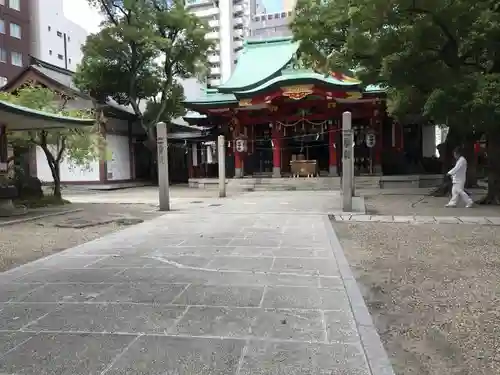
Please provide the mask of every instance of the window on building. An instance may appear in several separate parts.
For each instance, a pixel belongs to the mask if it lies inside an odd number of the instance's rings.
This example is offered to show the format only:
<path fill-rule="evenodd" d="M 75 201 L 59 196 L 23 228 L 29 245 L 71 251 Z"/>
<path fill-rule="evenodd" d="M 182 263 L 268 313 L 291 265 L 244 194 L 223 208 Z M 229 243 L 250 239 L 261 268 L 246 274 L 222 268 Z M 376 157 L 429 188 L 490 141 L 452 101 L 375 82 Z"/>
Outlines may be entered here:
<path fill-rule="evenodd" d="M 254 19 L 255 21 L 259 22 L 261 18 L 259 17 L 261 16 L 255 16 Z"/>
<path fill-rule="evenodd" d="M 9 0 L 9 6 L 10 8 L 15 10 L 20 11 L 20 0 Z"/>
<path fill-rule="evenodd" d="M 63 58 L 64 58 L 62 54 L 58 54 L 58 58 L 59 60 L 63 60 Z"/>
<path fill-rule="evenodd" d="M 53 52 L 52 50 L 49 50 L 49 55 L 52 56 Z"/>
<path fill-rule="evenodd" d="M 0 76 L 0 87 L 2 87 L 6 85 L 8 81 L 6 77 Z"/>
<path fill-rule="evenodd" d="M 70 42 L 70 40 L 71 40 L 69 36 L 67 36 L 67 41 Z"/>
<path fill-rule="evenodd" d="M 0 47 L 0 62 L 5 63 L 7 62 L 7 51 L 3 48 Z"/>
<path fill-rule="evenodd" d="M 0 33 L 5 34 L 5 21 L 2 19 L 0 19 Z"/>
<path fill-rule="evenodd" d="M 21 39 L 22 35 L 21 34 L 21 28 L 18 24 L 12 23 L 10 23 L 10 35 L 15 38 L 20 39 Z"/>
<path fill-rule="evenodd" d="M 57 30 L 57 35 L 58 37 L 62 37 L 62 32 L 58 31 Z"/>
<path fill-rule="evenodd" d="M 18 52 L 11 52 L 11 63 L 12 65 L 22 67 L 23 65 L 23 57 L 22 53 Z"/>
<path fill-rule="evenodd" d="M 281 18 L 286 18 L 287 17 L 287 13 L 286 12 L 282 12 L 281 14 Z"/>
<path fill-rule="evenodd" d="M 48 29 L 49 33 L 51 30 L 51 26 L 49 24 Z"/>
<path fill-rule="evenodd" d="M 292 12 L 290 10 L 288 13 L 288 17 L 291 17 L 292 16 Z"/>
<path fill-rule="evenodd" d="M 280 14 L 279 13 L 275 13 L 274 16 L 275 19 L 279 19 L 280 18 Z"/>
<path fill-rule="evenodd" d="M 273 15 L 271 14 L 270 13 L 267 17 L 268 20 L 272 20 L 273 19 Z"/>
<path fill-rule="evenodd" d="M 70 57 L 68 60 L 68 62 L 71 64 L 72 61 Z"/>

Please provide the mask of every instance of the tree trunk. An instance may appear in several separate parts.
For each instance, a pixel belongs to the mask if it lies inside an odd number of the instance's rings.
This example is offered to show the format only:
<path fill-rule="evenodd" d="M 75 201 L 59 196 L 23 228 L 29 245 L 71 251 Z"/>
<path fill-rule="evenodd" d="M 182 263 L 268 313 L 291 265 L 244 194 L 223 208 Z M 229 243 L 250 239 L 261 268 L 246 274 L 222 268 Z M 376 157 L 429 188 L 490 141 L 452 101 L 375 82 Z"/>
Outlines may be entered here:
<path fill-rule="evenodd" d="M 48 162 L 49 165 L 53 179 L 54 186 L 53 187 L 53 197 L 59 200 L 62 200 L 61 184 L 60 177 L 60 167 L 59 163 L 55 162 Z"/>
<path fill-rule="evenodd" d="M 447 195 L 451 194 L 452 182 L 450 178 L 446 173 L 452 168 L 453 164 L 453 151 L 459 144 L 459 138 L 457 132 L 451 126 L 448 135 L 444 143 L 438 145 L 438 149 L 442 165 L 443 181 L 435 190 L 430 193 L 431 196 L 440 197 L 449 196 Z"/>
<path fill-rule="evenodd" d="M 488 169 L 488 186 L 487 195 L 483 199 L 478 202 L 479 204 L 500 205 L 500 137 L 492 131 L 487 134 L 487 147 Z"/>
<path fill-rule="evenodd" d="M 477 160 L 474 149 L 474 145 L 476 140 L 472 135 L 467 138 L 464 144 L 463 151 L 463 155 L 467 162 L 467 172 L 465 188 L 469 188 L 478 187 L 477 176 Z"/>

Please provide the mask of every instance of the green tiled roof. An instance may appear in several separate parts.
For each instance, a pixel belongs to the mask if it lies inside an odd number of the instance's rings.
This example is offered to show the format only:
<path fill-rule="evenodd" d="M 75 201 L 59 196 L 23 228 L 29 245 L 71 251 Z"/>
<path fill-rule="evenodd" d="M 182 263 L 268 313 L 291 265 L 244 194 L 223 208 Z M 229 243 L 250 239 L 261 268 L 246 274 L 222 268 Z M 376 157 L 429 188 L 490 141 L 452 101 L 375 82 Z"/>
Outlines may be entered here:
<path fill-rule="evenodd" d="M 193 104 L 203 105 L 206 104 L 235 104 L 239 102 L 233 94 L 227 94 L 221 93 L 216 89 L 206 89 L 205 94 L 198 98 L 190 100 L 186 100 L 184 101 Z"/>
<path fill-rule="evenodd" d="M 237 64 L 235 70 L 229 80 L 216 89 L 207 89 L 203 96 L 192 100 L 184 100 L 189 105 L 218 105 L 237 104 L 241 98 L 248 97 L 276 86 L 300 84 L 317 83 L 335 87 L 340 90 L 349 90 L 361 91 L 361 82 L 343 75 L 324 75 L 302 66 L 297 56 L 299 44 L 290 37 L 272 38 L 261 40 L 249 40 L 245 42 L 244 47 Z M 365 92 L 378 93 L 384 90 L 379 86 L 368 86 Z"/>
<path fill-rule="evenodd" d="M 265 82 L 259 86 L 245 91 L 238 91 L 235 95 L 242 94 L 242 95 L 255 93 L 266 89 L 276 84 L 284 82 L 288 84 L 296 84 L 305 82 L 310 81 L 319 81 L 324 83 L 328 85 L 333 85 L 340 86 L 344 88 L 354 88 L 360 85 L 356 82 L 341 81 L 331 76 L 326 76 L 310 71 L 300 71 L 293 74 L 284 74 L 276 77 L 270 80 Z"/>
<path fill-rule="evenodd" d="M 246 90 L 264 83 L 264 81 L 277 74 L 292 58 L 298 49 L 299 43 L 294 41 L 290 36 L 285 38 L 271 38 L 263 40 L 249 40 L 245 41 L 244 47 L 236 65 L 235 69 L 229 80 L 219 87 L 220 92 L 228 92 Z"/>
<path fill-rule="evenodd" d="M 0 117 L 2 118 L 2 122 L 6 124 L 8 129 L 20 131 L 21 130 L 48 129 L 84 126 L 90 126 L 94 124 L 96 120 L 92 119 L 67 117 L 55 114 L 44 112 L 13 104 L 5 101 L 0 101 Z"/>

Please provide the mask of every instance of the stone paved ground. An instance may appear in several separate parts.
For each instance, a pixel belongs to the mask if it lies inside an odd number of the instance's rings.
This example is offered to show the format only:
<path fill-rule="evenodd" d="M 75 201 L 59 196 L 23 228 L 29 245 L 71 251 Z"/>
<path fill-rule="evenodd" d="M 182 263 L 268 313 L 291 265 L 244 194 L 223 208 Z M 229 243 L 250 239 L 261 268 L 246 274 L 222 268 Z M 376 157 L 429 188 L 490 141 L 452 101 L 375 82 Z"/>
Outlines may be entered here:
<path fill-rule="evenodd" d="M 85 374 L 142 374 L 195 375 L 199 374 L 282 375 L 316 374 L 327 375 L 375 375 L 392 373 L 365 305 L 326 215 L 338 195 L 325 193 L 313 196 L 307 192 L 282 192 L 278 199 L 257 193 L 226 200 L 221 205 L 172 213 L 12 270 L 0 275 L 0 373 L 13 374 L 62 375 Z M 305 201 L 312 207 L 309 213 Z"/>

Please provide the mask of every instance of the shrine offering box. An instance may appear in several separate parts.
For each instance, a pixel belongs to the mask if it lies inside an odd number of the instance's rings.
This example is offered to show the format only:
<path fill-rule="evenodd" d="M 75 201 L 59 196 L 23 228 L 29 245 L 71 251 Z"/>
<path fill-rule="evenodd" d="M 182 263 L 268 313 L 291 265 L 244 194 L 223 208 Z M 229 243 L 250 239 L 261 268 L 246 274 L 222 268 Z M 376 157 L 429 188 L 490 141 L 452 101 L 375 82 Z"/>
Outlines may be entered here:
<path fill-rule="evenodd" d="M 318 166 L 316 160 L 292 160 L 290 163 L 292 175 L 295 177 L 307 177 L 314 176 L 318 175 Z"/>

